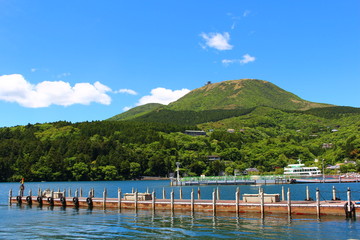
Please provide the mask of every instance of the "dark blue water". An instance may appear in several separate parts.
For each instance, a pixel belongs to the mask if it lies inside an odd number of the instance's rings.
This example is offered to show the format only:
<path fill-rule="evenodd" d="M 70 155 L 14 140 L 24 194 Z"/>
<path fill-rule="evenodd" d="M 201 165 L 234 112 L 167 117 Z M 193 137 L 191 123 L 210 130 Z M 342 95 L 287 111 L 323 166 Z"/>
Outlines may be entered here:
<path fill-rule="evenodd" d="M 192 215 L 186 212 L 178 213 L 156 211 L 154 215 L 151 211 L 123 211 L 113 210 L 61 208 L 18 206 L 14 205 L 8 206 L 8 193 L 10 189 L 17 193 L 19 183 L 0 183 L 0 239 L 131 239 L 135 238 L 146 239 L 217 239 L 221 238 L 236 239 L 360 239 L 360 223 L 352 220 L 347 220 L 343 217 L 323 217 L 318 221 L 315 216 L 293 216 L 291 220 L 285 215 L 269 215 L 262 219 L 256 214 L 241 214 L 238 218 L 233 214 L 219 214 L 215 217 L 208 213 L 196 213 Z M 105 187 L 108 191 L 109 197 L 117 197 L 117 187 L 121 188 L 123 192 L 131 192 L 133 188 L 142 192 L 155 190 L 158 198 L 162 198 L 162 189 L 165 188 L 168 198 L 171 190 L 175 191 L 175 197 L 179 195 L 179 187 L 170 187 L 168 181 L 119 181 L 114 182 L 64 182 L 42 183 L 25 183 L 27 195 L 29 189 L 36 193 L 38 188 L 60 190 L 72 188 L 73 194 L 76 188 L 82 188 L 85 196 L 93 186 L 96 196 L 100 197 Z M 315 189 L 319 187 L 322 199 L 331 200 L 331 186 L 335 186 L 341 199 L 346 199 L 346 191 L 348 186 L 352 191 L 352 198 L 360 201 L 360 182 L 351 184 L 308 184 L 312 197 L 315 198 Z M 292 200 L 304 200 L 306 185 L 284 185 L 285 189 L 290 188 Z M 219 186 L 220 193 L 222 199 L 235 199 L 236 186 Z M 202 198 L 210 199 L 214 186 L 201 186 Z M 269 185 L 263 187 L 266 193 L 281 193 L 281 185 Z M 258 193 L 258 186 L 240 186 L 241 193 Z M 192 189 L 197 190 L 197 187 L 182 187 L 184 198 L 189 198 Z"/>

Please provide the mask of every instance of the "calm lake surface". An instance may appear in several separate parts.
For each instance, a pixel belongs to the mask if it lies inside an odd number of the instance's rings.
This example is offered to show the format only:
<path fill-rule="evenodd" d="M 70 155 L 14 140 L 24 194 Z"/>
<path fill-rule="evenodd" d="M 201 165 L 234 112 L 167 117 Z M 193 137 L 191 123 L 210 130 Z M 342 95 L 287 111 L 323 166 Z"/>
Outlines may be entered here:
<path fill-rule="evenodd" d="M 235 239 L 360 239 L 360 222 L 345 219 L 345 217 L 323 217 L 318 221 L 315 216 L 293 216 L 291 220 L 285 215 L 266 215 L 264 220 L 256 214 L 242 214 L 238 217 L 234 214 L 219 214 L 213 217 L 211 213 L 205 213 L 175 212 L 158 211 L 154 214 L 150 211 L 139 210 L 138 212 L 126 210 L 121 211 L 110 209 L 105 210 L 97 209 L 90 210 L 86 209 L 38 207 L 8 205 L 8 193 L 11 188 L 16 196 L 20 183 L 0 183 L 0 239 L 131 239 L 135 238 L 144 239 L 218 239 L 222 238 Z M 73 194 L 78 189 L 82 188 L 84 196 L 88 193 L 91 188 L 95 188 L 95 196 L 100 198 L 105 187 L 109 197 L 117 197 L 117 189 L 121 188 L 123 193 L 130 192 L 134 189 L 142 192 L 155 190 L 158 198 L 162 198 L 162 191 L 164 187 L 168 198 L 172 189 L 175 193 L 175 199 L 179 196 L 179 187 L 169 187 L 170 181 L 121 181 L 99 182 L 48 182 L 26 183 L 25 196 L 31 188 L 35 196 L 38 189 L 71 190 Z M 360 183 L 344 183 L 340 184 L 309 184 L 311 197 L 315 199 L 315 190 L 319 187 L 322 200 L 330 200 L 332 187 L 335 186 L 341 199 L 346 199 L 346 193 L 348 186 L 352 191 L 352 199 L 360 201 Z M 304 200 L 306 185 L 284 185 L 286 190 L 290 187 L 292 200 Z M 235 199 L 235 191 L 237 186 L 219 186 L 221 199 Z M 212 191 L 217 186 L 200 186 L 202 199 L 210 199 Z M 263 186 L 265 193 L 281 193 L 281 185 L 269 185 Z M 258 193 L 258 186 L 239 186 L 241 193 Z M 182 188 L 184 198 L 190 198 L 190 193 L 193 187 L 196 193 L 197 187 L 186 186 Z"/>

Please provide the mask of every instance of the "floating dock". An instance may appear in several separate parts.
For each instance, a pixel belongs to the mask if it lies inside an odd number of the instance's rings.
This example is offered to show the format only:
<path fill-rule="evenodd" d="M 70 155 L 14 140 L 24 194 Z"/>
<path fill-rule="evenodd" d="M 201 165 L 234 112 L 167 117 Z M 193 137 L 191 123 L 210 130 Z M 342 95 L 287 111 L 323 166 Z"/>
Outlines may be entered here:
<path fill-rule="evenodd" d="M 221 212 L 233 213 L 237 215 L 244 213 L 253 213 L 263 217 L 267 215 L 278 213 L 292 215 L 317 215 L 319 219 L 323 215 L 331 215 L 344 216 L 347 218 L 356 218 L 356 214 L 357 210 L 360 206 L 360 202 L 352 201 L 350 188 L 348 189 L 346 201 L 337 200 L 336 193 L 333 196 L 333 200 L 325 201 L 320 201 L 320 193 L 317 189 L 315 202 L 307 196 L 306 201 L 292 201 L 289 188 L 286 201 L 283 192 L 281 200 L 279 194 L 266 194 L 260 190 L 258 194 L 244 194 L 241 200 L 239 189 L 235 192 L 235 200 L 220 200 L 219 195 L 215 189 L 212 195 L 212 199 L 208 200 L 194 198 L 194 191 L 191 192 L 190 199 L 174 199 L 174 192 L 170 192 L 170 199 L 156 199 L 155 192 L 149 193 L 139 193 L 137 192 L 122 194 L 119 188 L 117 198 L 107 198 L 107 193 L 105 189 L 102 197 L 76 197 L 66 197 L 59 192 L 52 192 L 50 196 L 41 195 L 37 196 L 12 196 L 11 191 L 9 194 L 9 204 L 24 205 L 49 206 L 57 206 L 65 208 L 91 208 L 132 209 L 137 211 L 142 209 L 155 211 L 159 210 L 164 211 L 188 211 L 192 213 L 197 212 L 208 212 L 214 215 Z"/>

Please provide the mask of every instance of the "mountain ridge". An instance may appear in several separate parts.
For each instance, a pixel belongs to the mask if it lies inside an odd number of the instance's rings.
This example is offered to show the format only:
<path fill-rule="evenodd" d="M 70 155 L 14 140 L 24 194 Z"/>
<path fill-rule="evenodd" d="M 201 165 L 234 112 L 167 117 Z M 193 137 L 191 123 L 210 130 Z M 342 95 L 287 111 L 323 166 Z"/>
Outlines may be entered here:
<path fill-rule="evenodd" d="M 191 112 L 207 112 L 212 114 L 216 111 L 224 111 L 225 115 L 231 114 L 228 110 L 247 110 L 256 108 L 261 106 L 290 111 L 304 111 L 316 108 L 332 107 L 335 105 L 307 101 L 290 92 L 287 91 L 267 81 L 254 79 L 242 79 L 238 80 L 231 80 L 214 83 L 209 83 L 202 87 L 193 90 L 178 100 L 167 105 L 155 104 L 149 104 L 133 108 L 126 112 L 117 115 L 107 120 L 131 120 L 156 121 L 156 118 L 164 118 L 165 111 L 176 112 L 174 116 L 178 118 L 183 110 L 185 115 Z M 219 112 L 213 120 L 219 120 Z M 205 118 L 201 116 L 191 116 L 194 118 Z M 211 121 L 212 117 L 205 119 Z M 239 116 L 236 112 L 234 116 Z M 241 111 L 240 115 L 244 114 Z"/>

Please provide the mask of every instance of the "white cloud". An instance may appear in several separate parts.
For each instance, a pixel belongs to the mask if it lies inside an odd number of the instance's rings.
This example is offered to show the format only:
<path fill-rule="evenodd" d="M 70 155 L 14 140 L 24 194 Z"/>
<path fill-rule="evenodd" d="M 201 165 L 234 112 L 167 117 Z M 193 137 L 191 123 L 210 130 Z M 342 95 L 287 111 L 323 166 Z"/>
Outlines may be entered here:
<path fill-rule="evenodd" d="M 230 50 L 234 47 L 233 46 L 229 44 L 230 37 L 229 33 L 225 32 L 224 34 L 218 33 L 207 33 L 209 34 L 203 33 L 199 35 L 205 40 L 205 42 L 206 46 L 217 49 L 218 50 Z"/>
<path fill-rule="evenodd" d="M 250 54 L 245 54 L 242 59 L 223 59 L 222 62 L 224 65 L 234 64 L 232 63 L 246 64 L 252 62 L 253 62 L 257 59 L 255 57 L 248 55 Z"/>
<path fill-rule="evenodd" d="M 124 113 L 125 112 L 131 109 L 132 107 L 127 106 L 123 108 Z"/>
<path fill-rule="evenodd" d="M 135 95 L 139 94 L 135 91 L 130 89 L 120 89 L 114 93 L 126 93 L 131 95 Z"/>
<path fill-rule="evenodd" d="M 239 62 L 239 60 L 237 59 L 223 59 L 222 62 L 223 64 L 227 65 L 231 64 L 235 62 Z"/>
<path fill-rule="evenodd" d="M 175 90 L 167 89 L 159 87 L 151 90 L 151 94 L 146 96 L 142 97 L 136 105 L 138 106 L 143 105 L 149 103 L 159 103 L 167 105 L 168 104 L 177 100 L 183 96 L 190 92 L 191 91 L 187 89 Z"/>
<path fill-rule="evenodd" d="M 60 78 L 62 78 L 67 77 L 71 75 L 71 73 L 67 72 L 59 74 L 55 77 Z"/>
<path fill-rule="evenodd" d="M 240 60 L 240 63 L 243 64 L 247 64 L 247 63 L 255 61 L 256 58 L 252 56 L 248 55 L 250 54 L 246 54 L 242 57 L 244 58 Z"/>
<path fill-rule="evenodd" d="M 245 10 L 243 13 L 243 17 L 247 17 L 251 12 L 250 10 Z"/>
<path fill-rule="evenodd" d="M 11 75 L 6 75 L 0 76 L 0 100 L 11 102 L 15 102 L 22 106 L 30 108 L 35 108 L 46 107 L 53 105 L 69 106 L 75 104 L 82 104 L 87 105 L 93 102 L 108 105 L 111 103 L 111 97 L 105 93 L 108 92 L 112 92 L 110 88 L 98 82 L 93 83 L 95 84 L 85 83 L 77 83 L 72 87 L 69 83 L 61 81 L 45 81 L 35 85 L 28 82 L 21 74 L 13 74 Z"/>

